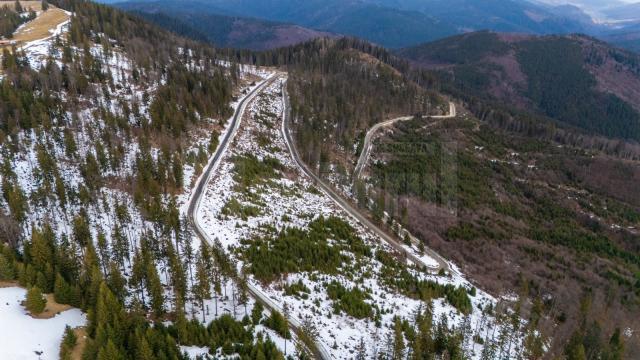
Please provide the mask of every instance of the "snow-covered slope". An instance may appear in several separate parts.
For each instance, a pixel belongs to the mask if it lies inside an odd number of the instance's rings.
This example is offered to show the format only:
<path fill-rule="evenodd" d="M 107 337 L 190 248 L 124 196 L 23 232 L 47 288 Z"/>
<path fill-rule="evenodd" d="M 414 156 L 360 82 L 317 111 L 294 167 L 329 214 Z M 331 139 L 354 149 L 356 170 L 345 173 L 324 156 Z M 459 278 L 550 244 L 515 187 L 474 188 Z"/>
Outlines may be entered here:
<path fill-rule="evenodd" d="M 85 315 L 78 309 L 67 310 L 51 319 L 36 319 L 29 316 L 21 304 L 25 298 L 26 290 L 16 287 L 0 288 L 0 357 L 4 359 L 24 360 L 31 359 L 40 359 L 45 360 L 58 359 L 59 348 L 65 326 L 75 327 L 84 325 L 86 321 Z"/>
<path fill-rule="evenodd" d="M 314 270 L 281 274 L 272 281 L 262 281 L 254 275 L 249 281 L 291 317 L 316 329 L 318 338 L 336 359 L 352 358 L 363 352 L 369 357 L 388 351 L 387 339 L 392 338 L 395 317 L 413 321 L 415 314 L 427 306 L 427 302 L 406 295 L 389 285 L 385 272 L 388 267 L 379 260 L 384 254 L 393 257 L 394 250 L 384 245 L 312 184 L 296 166 L 280 132 L 283 110 L 281 91 L 283 79 L 270 85 L 250 106 L 237 135 L 210 182 L 198 214 L 198 220 L 212 238 L 217 239 L 233 258 L 238 269 L 251 273 L 252 265 L 246 250 L 255 242 L 291 228 L 308 231 L 310 225 L 319 219 L 336 217 L 349 224 L 372 254 L 364 255 L 343 249 L 343 255 L 349 260 L 340 265 L 337 273 Z M 464 347 L 468 357 L 479 358 L 484 347 L 474 342 L 471 337 L 491 340 L 490 333 L 500 332 L 510 326 L 499 322 L 487 312 L 496 306 L 497 300 L 482 291 L 475 290 L 475 295 L 470 297 L 473 311 L 466 316 L 441 297 L 432 302 L 434 320 L 447 322 L 452 328 L 465 329 Z M 375 315 L 358 318 L 336 310 L 336 300 L 329 297 L 329 284 L 340 284 L 345 290 L 359 289 L 366 293 L 366 303 L 372 307 Z M 248 184 L 239 173 L 243 159 L 253 156 L 259 162 L 273 163 L 278 173 L 266 179 Z M 430 275 L 414 268 L 405 267 L 417 279 L 472 290 L 472 285 L 459 275 L 442 276 Z M 520 344 L 519 332 L 513 331 L 509 341 Z M 297 294 L 286 291 L 292 286 L 308 289 Z M 339 243 L 338 239 L 329 239 L 329 243 Z M 514 354 L 519 350 L 514 346 L 511 350 Z"/>

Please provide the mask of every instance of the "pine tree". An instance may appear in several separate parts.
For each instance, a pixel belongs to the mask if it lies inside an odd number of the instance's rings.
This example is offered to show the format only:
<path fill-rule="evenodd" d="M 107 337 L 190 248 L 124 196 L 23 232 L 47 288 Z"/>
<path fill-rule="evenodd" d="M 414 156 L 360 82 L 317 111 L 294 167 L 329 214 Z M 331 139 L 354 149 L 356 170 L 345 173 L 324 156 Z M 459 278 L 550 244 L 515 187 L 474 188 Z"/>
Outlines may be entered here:
<path fill-rule="evenodd" d="M 186 216 L 182 216 L 180 220 L 180 224 L 181 228 L 179 234 L 180 239 L 179 240 L 180 246 L 175 249 L 179 254 L 182 249 L 182 257 L 189 272 L 190 279 L 190 283 L 193 284 L 193 280 L 192 267 L 194 259 L 194 251 L 192 242 L 193 240 L 193 233 L 189 222 Z"/>
<path fill-rule="evenodd" d="M 110 262 L 111 254 L 106 237 L 104 233 L 100 231 L 98 234 L 97 239 L 98 252 L 100 259 L 100 261 L 103 266 L 103 273 L 107 275 L 106 265 Z"/>
<path fill-rule="evenodd" d="M 191 341 L 188 330 L 187 325 L 187 321 L 184 310 L 184 301 L 182 297 L 178 296 L 176 298 L 176 302 L 175 319 L 174 323 L 178 337 L 178 342 L 185 344 Z"/>
<path fill-rule="evenodd" d="M 416 315 L 415 321 L 417 329 L 415 338 L 413 342 L 413 350 L 411 358 L 415 360 L 424 359 L 429 359 L 434 352 L 433 348 L 432 317 L 432 306 L 431 302 L 424 312 L 420 308 Z"/>
<path fill-rule="evenodd" d="M 111 339 L 108 339 L 105 347 L 100 348 L 98 355 L 97 360 L 124 360 L 125 358 L 121 352 L 115 345 Z"/>
<path fill-rule="evenodd" d="M 60 274 L 57 274 L 54 285 L 54 297 L 55 301 L 61 304 L 76 304 L 72 287 L 68 284 Z"/>
<path fill-rule="evenodd" d="M 244 307 L 245 312 L 245 316 L 247 316 L 248 315 L 247 310 L 247 304 L 249 300 L 248 293 L 248 288 L 246 276 L 247 275 L 243 274 L 242 275 L 238 281 L 238 304 Z"/>
<path fill-rule="evenodd" d="M 74 239 L 78 245 L 82 248 L 86 247 L 92 240 L 91 232 L 87 220 L 83 215 L 79 215 L 74 218 L 73 223 L 73 229 Z"/>
<path fill-rule="evenodd" d="M 132 269 L 132 273 L 129 279 L 130 286 L 137 289 L 141 296 L 141 301 L 144 305 L 145 301 L 144 285 L 145 273 L 145 267 L 144 260 L 142 254 L 140 250 L 136 249 L 133 260 Z"/>
<path fill-rule="evenodd" d="M 148 342 L 142 334 L 136 334 L 136 345 L 135 358 L 138 360 L 153 360 L 154 356 L 151 348 Z"/>
<path fill-rule="evenodd" d="M 66 325 L 65 328 L 62 343 L 60 349 L 60 360 L 71 360 L 71 353 L 76 345 L 77 343 L 77 337 L 74 332 L 69 325 Z"/>
<path fill-rule="evenodd" d="M 46 301 L 42 294 L 40 289 L 37 287 L 31 287 L 28 291 L 26 295 L 26 300 L 25 305 L 27 310 L 33 314 L 39 314 L 43 312 L 46 306 Z"/>
<path fill-rule="evenodd" d="M 115 224 L 113 229 L 111 238 L 112 242 L 113 258 L 121 267 L 125 267 L 125 260 L 129 261 L 129 244 L 127 239 L 122 231 L 121 227 Z"/>

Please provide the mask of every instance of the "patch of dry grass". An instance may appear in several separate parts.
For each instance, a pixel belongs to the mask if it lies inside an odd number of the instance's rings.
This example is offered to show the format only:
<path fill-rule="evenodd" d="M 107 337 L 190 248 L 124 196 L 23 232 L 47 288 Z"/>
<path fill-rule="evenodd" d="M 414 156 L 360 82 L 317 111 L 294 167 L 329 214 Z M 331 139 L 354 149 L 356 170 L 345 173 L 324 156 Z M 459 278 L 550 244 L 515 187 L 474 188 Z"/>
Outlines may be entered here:
<path fill-rule="evenodd" d="M 45 308 L 43 312 L 39 314 L 34 314 L 28 313 L 32 318 L 39 319 L 49 319 L 54 317 L 58 314 L 70 309 L 72 309 L 72 306 L 64 304 L 60 304 L 55 301 L 53 294 L 46 294 L 45 296 L 46 300 L 46 304 Z"/>
<path fill-rule="evenodd" d="M 73 329 L 74 333 L 76 336 L 77 340 L 76 344 L 71 353 L 71 360 L 82 360 L 82 355 L 84 351 L 86 344 L 87 336 L 86 327 L 78 327 Z"/>
<path fill-rule="evenodd" d="M 17 282 L 15 281 L 6 281 L 2 280 L 4 281 L 0 281 L 0 288 L 17 287 L 19 286 Z"/>
<path fill-rule="evenodd" d="M 18 45 L 22 43 L 43 39 L 49 37 L 58 25 L 68 20 L 70 16 L 62 10 L 51 6 L 48 10 L 42 13 L 35 19 L 27 23 L 14 34 L 13 40 Z"/>

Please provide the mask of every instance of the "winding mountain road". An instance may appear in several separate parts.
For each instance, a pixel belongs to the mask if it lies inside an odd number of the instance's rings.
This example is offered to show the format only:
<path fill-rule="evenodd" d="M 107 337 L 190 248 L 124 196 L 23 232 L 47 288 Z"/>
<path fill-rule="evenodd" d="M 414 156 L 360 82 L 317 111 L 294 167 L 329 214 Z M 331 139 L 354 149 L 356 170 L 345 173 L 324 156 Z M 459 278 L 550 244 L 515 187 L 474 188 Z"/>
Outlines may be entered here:
<path fill-rule="evenodd" d="M 405 258 L 415 264 L 423 267 L 432 272 L 436 272 L 442 269 L 451 272 L 452 270 L 447 261 L 434 251 L 430 249 L 426 249 L 427 255 L 437 262 L 437 266 L 424 261 L 422 258 L 411 252 L 400 242 L 391 235 L 377 226 L 365 215 L 353 206 L 350 202 L 335 191 L 332 186 L 328 185 L 325 181 L 316 175 L 302 160 L 294 144 L 289 130 L 290 112 L 289 100 L 285 84 L 282 90 L 284 101 L 283 118 L 281 131 L 287 146 L 295 162 L 302 171 L 326 194 L 331 198 L 343 209 L 358 222 L 367 228 L 390 246 L 405 256 Z M 416 243 L 418 240 L 412 237 L 411 240 Z"/>
<path fill-rule="evenodd" d="M 196 234 L 200 240 L 213 245 L 215 242 L 197 221 L 197 213 L 207 185 L 239 128 L 241 123 L 242 117 L 245 112 L 248 105 L 270 84 L 282 75 L 276 72 L 256 87 L 240 101 L 232 119 L 228 130 L 222 141 L 213 155 L 203 173 L 198 180 L 189 202 L 188 213 L 188 218 Z M 266 308 L 283 314 L 283 309 L 273 301 L 257 287 L 249 281 L 247 283 L 248 291 L 252 297 Z M 316 359 L 327 360 L 333 359 L 324 344 L 316 340 L 315 344 L 307 344 Z M 296 318 L 288 317 L 288 322 L 291 329 L 295 334 L 302 335 L 302 325 Z"/>
<path fill-rule="evenodd" d="M 283 110 L 281 131 L 287 146 L 295 162 L 302 172 L 312 179 L 316 185 L 356 220 L 378 236 L 386 243 L 404 255 L 407 260 L 424 267 L 431 271 L 437 271 L 441 269 L 451 271 L 450 267 L 446 261 L 435 252 L 427 249 L 427 254 L 437 262 L 437 266 L 426 262 L 418 256 L 410 251 L 402 244 L 389 234 L 381 229 L 334 190 L 313 172 L 307 166 L 301 159 L 288 130 L 288 124 L 290 120 L 290 110 L 288 94 L 286 92 L 286 86 L 283 85 L 282 93 L 284 105 Z M 197 215 L 206 187 L 238 130 L 247 107 L 267 86 L 283 76 L 279 73 L 275 73 L 257 86 L 240 101 L 232 118 L 227 132 L 196 184 L 189 201 L 188 218 L 196 234 L 201 240 L 213 246 L 215 242 L 199 223 Z M 248 282 L 248 291 L 253 298 L 272 311 L 283 313 L 283 309 L 252 283 Z M 316 339 L 314 344 L 308 345 L 315 358 L 325 360 L 333 359 L 325 344 Z M 368 132 L 368 141 L 367 152 L 370 152 L 370 145 L 373 135 L 378 129 L 392 124 L 397 121 L 407 120 L 412 117 L 406 117 L 391 120 L 377 125 Z M 298 335 L 302 334 L 302 324 L 296 319 L 289 316 L 288 320 L 291 330 Z M 431 118 L 447 118 L 455 116 L 455 107 L 451 102 L 449 114 Z M 418 241 L 414 237 L 412 241 Z"/>
<path fill-rule="evenodd" d="M 397 122 L 410 120 L 414 118 L 414 116 L 406 116 L 392 119 L 376 124 L 368 131 L 365 137 L 363 148 L 354 171 L 353 178 L 354 182 L 360 178 L 362 171 L 366 165 L 370 156 L 372 148 L 372 141 L 375 134 L 381 129 L 392 125 Z M 441 115 L 425 116 L 421 118 L 442 119 L 448 119 L 457 117 L 456 111 L 456 107 L 453 102 L 449 102 L 449 113 L 446 115 Z"/>

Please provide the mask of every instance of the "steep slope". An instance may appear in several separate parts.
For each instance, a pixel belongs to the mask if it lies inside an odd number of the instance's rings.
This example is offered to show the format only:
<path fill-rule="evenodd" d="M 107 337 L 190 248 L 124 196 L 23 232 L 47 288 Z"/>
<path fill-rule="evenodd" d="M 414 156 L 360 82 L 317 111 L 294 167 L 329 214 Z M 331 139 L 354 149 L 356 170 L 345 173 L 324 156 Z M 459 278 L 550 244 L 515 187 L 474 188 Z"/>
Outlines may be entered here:
<path fill-rule="evenodd" d="M 615 343 L 609 343 L 617 332 L 638 327 L 638 291 L 640 203 L 633 190 L 640 176 L 639 152 L 636 147 L 636 160 L 626 160 L 598 151 L 540 138 L 536 133 L 508 131 L 480 121 L 465 113 L 460 119 L 445 121 L 414 120 L 397 124 L 373 146 L 374 159 L 366 169 L 366 195 L 375 201 L 369 206 L 386 212 L 437 251 L 463 265 L 464 271 L 472 275 L 481 287 L 496 293 L 513 292 L 521 297 L 520 315 L 531 322 L 549 341 L 548 356 L 579 353 L 580 349 L 604 357 L 617 353 L 624 358 L 632 358 L 640 346 L 635 334 L 619 335 Z M 622 340 L 625 344 L 626 356 L 617 348 Z M 536 346 L 531 342 L 530 352 L 535 353 Z"/>
<path fill-rule="evenodd" d="M 219 15 L 216 10 L 195 2 L 125 2 L 116 4 L 120 8 L 135 13 L 164 28 L 190 38 L 209 42 L 220 47 L 228 47 L 257 50 L 262 50 L 293 45 L 320 37 L 331 36 L 331 34 L 308 29 L 300 26 L 251 18 L 223 15 Z"/>
<path fill-rule="evenodd" d="M 60 1 L 52 4 L 73 14 L 54 36 L 29 42 L 3 52 L 0 85 L 0 182 L 3 194 L 0 203 L 0 282 L 5 286 L 36 288 L 51 295 L 58 303 L 71 305 L 84 311 L 86 338 L 66 339 L 59 355 L 64 359 L 76 350 L 88 359 L 187 358 L 183 351 L 282 359 L 285 328 L 282 336 L 260 321 L 273 314 L 257 306 L 219 248 L 198 242 L 185 219 L 191 186 L 217 146 L 219 134 L 227 130 L 227 121 L 243 92 L 253 89 L 263 72 L 247 67 L 241 70 L 216 58 L 216 49 L 174 35 L 114 9 L 83 1 Z M 29 351 L 39 339 L 20 339 Z M 45 358 L 56 358 L 58 353 L 47 346 Z M 254 321 L 241 321 L 252 308 Z M 13 358 L 5 349 L 0 349 L 0 358 Z M 45 339 L 56 337 L 59 347 L 61 334 L 51 333 Z M 9 324 L 1 323 L 2 333 L 7 336 Z"/>
<path fill-rule="evenodd" d="M 327 190 L 312 173 L 318 173 L 335 184 L 334 180 L 348 177 L 344 169 L 354 157 L 356 148 L 351 134 L 363 133 L 368 124 L 389 113 L 402 112 L 439 112 L 440 99 L 403 78 L 393 65 L 402 68 L 403 64 L 382 49 L 361 41 L 321 39 L 291 48 L 250 55 L 259 63 L 276 63 L 281 60 L 289 72 L 285 94 L 291 95 L 290 110 L 281 86 L 275 86 L 261 98 L 241 126 L 227 156 L 221 160 L 202 205 L 200 219 L 211 236 L 217 235 L 220 242 L 245 269 L 249 279 L 271 299 L 317 330 L 318 340 L 328 345 L 328 350 L 335 358 L 386 356 L 398 352 L 380 341 L 402 347 L 403 339 L 407 337 L 406 348 L 419 354 L 440 356 L 446 352 L 476 358 L 510 342 L 521 344 L 523 336 L 529 329 L 521 324 L 497 322 L 486 311 L 508 312 L 506 303 L 473 289 L 452 264 L 448 264 L 436 275 L 425 270 L 438 265 L 421 247 L 408 243 L 392 246 L 352 213 L 350 200 L 335 200 L 341 196 Z M 423 314 L 413 320 L 407 313 L 416 312 L 429 303 L 433 304 L 426 318 L 439 319 L 438 332 L 459 336 L 458 341 L 446 334 L 448 345 L 434 343 L 426 328 L 415 328 L 415 324 L 427 325 Z M 501 329 L 508 334 L 502 341 L 482 331 L 471 334 L 467 325 Z M 311 166 L 300 165 L 298 156 L 292 153 L 299 153 Z M 482 339 L 484 345 L 470 343 L 473 337 Z M 378 219 L 369 220 L 388 230 Z M 520 351 L 515 348 L 507 350 L 515 356 Z"/>
<path fill-rule="evenodd" d="M 285 58 L 290 74 L 288 91 L 291 95 L 293 137 L 304 161 L 322 180 L 331 184 L 382 226 L 387 223 L 389 231 L 407 230 L 429 247 L 458 262 L 479 285 L 512 300 L 517 314 L 528 322 L 520 329 L 530 333 L 523 347 L 526 356 L 570 356 L 587 351 L 597 357 L 628 357 L 637 352 L 640 341 L 629 329 L 638 327 L 638 243 L 640 220 L 640 202 L 635 190 L 638 179 L 640 149 L 637 144 L 588 135 L 573 127 L 556 128 L 550 118 L 516 110 L 473 88 L 454 88 L 436 74 L 411 70 L 400 60 L 381 49 L 353 40 L 321 41 L 256 56 L 256 62 L 276 64 Z M 354 184 L 351 176 L 364 134 L 373 124 L 408 113 L 444 113 L 442 97 L 412 88 L 409 78 L 444 89 L 459 99 L 458 119 L 417 119 L 400 123 L 381 134 L 372 151 L 373 161 L 365 168 L 365 180 Z M 498 57 L 511 50 L 511 42 L 494 41 L 493 33 L 485 33 L 486 39 L 473 35 L 469 44 L 438 52 L 439 57 L 429 63 L 447 67 L 473 62 L 478 53 L 481 58 Z M 499 352 L 482 354 L 487 358 L 500 357 Z M 408 99 L 431 99 L 425 103 Z M 365 101 L 375 97 L 376 103 Z"/>
<path fill-rule="evenodd" d="M 597 40 L 584 36 L 554 36 L 540 37 L 479 32 L 459 36 L 420 46 L 399 51 L 398 55 L 405 57 L 418 66 L 441 71 L 458 90 L 484 97 L 491 97 L 526 110 L 534 111 L 563 123 L 587 130 L 592 133 L 621 138 L 640 140 L 640 82 L 640 57 L 632 53 L 617 49 Z"/>

